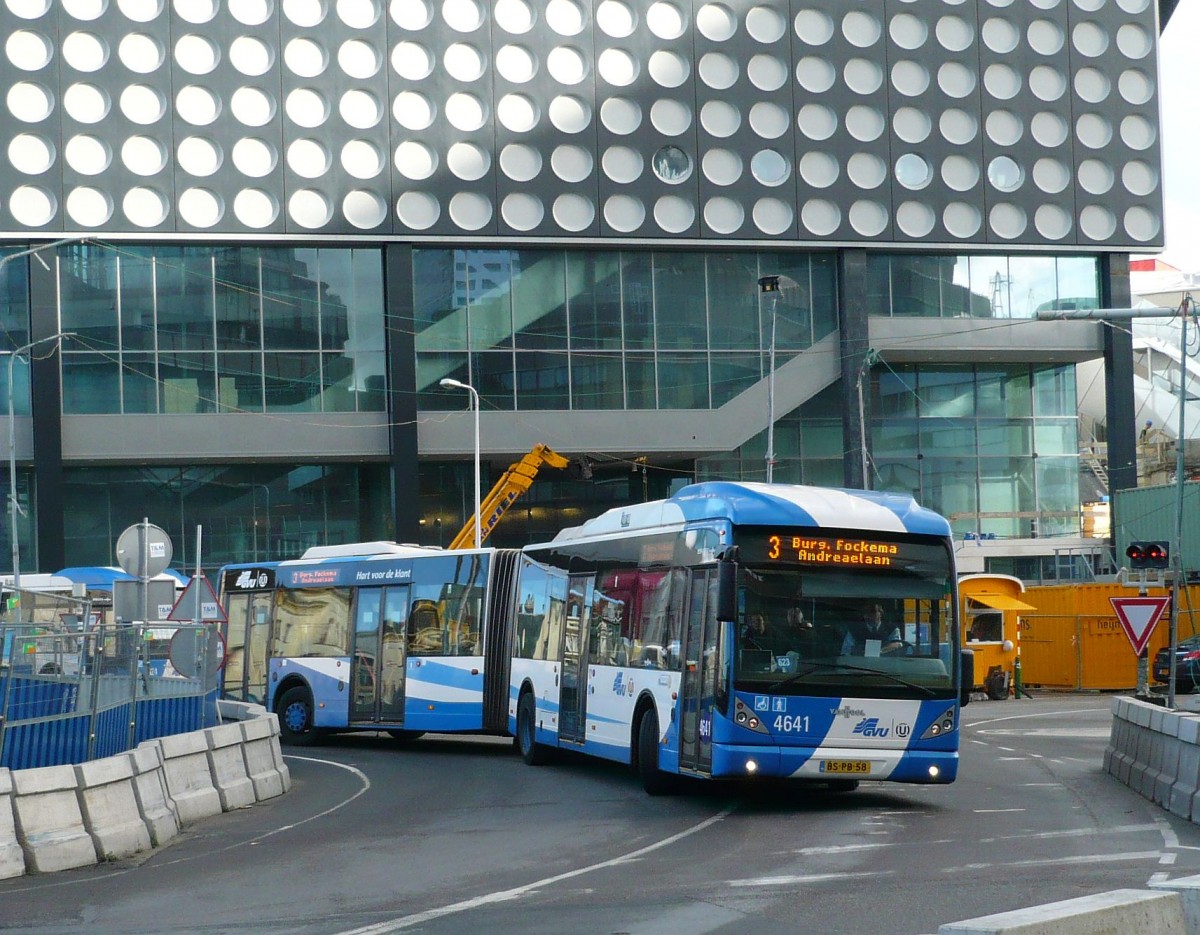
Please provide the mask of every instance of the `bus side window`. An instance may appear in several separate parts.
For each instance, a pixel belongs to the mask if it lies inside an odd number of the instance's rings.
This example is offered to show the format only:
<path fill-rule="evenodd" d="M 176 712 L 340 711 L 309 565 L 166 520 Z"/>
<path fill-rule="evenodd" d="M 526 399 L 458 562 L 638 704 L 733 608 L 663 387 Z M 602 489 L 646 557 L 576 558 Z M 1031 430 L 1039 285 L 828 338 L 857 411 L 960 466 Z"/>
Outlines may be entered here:
<path fill-rule="evenodd" d="M 413 655 L 442 655 L 445 651 L 443 630 L 438 610 L 435 602 L 425 599 L 417 599 L 413 604 L 409 619 L 409 653 Z"/>

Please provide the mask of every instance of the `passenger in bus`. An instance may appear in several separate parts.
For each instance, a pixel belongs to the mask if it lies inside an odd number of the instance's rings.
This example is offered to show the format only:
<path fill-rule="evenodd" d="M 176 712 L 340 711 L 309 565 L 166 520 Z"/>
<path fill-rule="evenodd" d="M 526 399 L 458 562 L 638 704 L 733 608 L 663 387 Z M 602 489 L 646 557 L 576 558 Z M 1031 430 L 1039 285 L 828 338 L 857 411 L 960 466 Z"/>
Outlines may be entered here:
<path fill-rule="evenodd" d="M 741 642 L 742 647 L 747 649 L 766 650 L 770 649 L 767 631 L 766 617 L 760 613 L 750 614 L 742 633 Z"/>

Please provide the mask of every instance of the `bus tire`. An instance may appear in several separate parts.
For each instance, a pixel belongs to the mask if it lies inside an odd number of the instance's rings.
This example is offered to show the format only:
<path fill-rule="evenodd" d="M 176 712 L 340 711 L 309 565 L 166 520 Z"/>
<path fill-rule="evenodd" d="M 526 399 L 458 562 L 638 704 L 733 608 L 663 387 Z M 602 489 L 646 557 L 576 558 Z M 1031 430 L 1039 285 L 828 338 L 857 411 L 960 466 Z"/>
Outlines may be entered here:
<path fill-rule="evenodd" d="M 313 727 L 314 710 L 310 691 L 304 686 L 293 686 L 283 693 L 276 707 L 280 730 L 280 739 L 283 744 L 294 746 L 310 746 L 316 744 L 320 738 L 319 732 Z"/>
<path fill-rule="evenodd" d="M 424 735 L 425 731 L 408 730 L 400 729 L 391 729 L 386 731 L 394 740 L 401 744 L 406 744 L 416 740 Z"/>
<path fill-rule="evenodd" d="M 637 746 L 637 770 L 645 792 L 653 796 L 663 795 L 672 791 L 672 777 L 659 769 L 659 735 L 657 715 L 652 708 L 644 714 L 639 722 Z"/>
<path fill-rule="evenodd" d="M 536 741 L 536 707 L 532 692 L 526 691 L 521 695 L 518 703 L 516 741 L 518 750 L 526 764 L 532 766 L 543 765 L 548 760 L 546 747 Z"/>

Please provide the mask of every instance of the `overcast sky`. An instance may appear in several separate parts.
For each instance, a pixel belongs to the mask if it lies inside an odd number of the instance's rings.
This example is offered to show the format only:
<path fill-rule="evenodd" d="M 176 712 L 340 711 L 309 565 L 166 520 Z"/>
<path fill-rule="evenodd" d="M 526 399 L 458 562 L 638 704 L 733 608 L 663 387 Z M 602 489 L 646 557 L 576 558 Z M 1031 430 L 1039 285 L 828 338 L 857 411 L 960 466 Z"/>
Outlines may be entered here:
<path fill-rule="evenodd" d="M 1197 54 L 1200 43 L 1200 0 L 1181 0 L 1161 38 L 1159 60 L 1161 91 L 1165 213 L 1165 248 L 1162 259 L 1185 272 L 1200 273 L 1200 108 L 1197 104 L 1200 70 L 1197 64 Z"/>

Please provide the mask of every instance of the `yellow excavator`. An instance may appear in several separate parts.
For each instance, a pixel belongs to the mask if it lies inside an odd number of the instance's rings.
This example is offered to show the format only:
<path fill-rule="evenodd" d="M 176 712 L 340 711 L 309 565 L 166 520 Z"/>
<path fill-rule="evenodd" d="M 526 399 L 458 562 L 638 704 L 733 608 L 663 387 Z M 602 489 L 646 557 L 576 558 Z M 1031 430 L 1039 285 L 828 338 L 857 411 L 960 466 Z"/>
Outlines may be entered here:
<path fill-rule="evenodd" d="M 538 444 L 519 461 L 511 464 L 480 504 L 480 538 L 485 540 L 509 507 L 530 487 L 540 468 L 545 465 L 560 469 L 568 467 L 569 461 L 545 445 Z M 474 541 L 475 517 L 471 516 L 449 545 L 448 549 L 467 549 L 477 547 Z"/>

